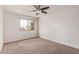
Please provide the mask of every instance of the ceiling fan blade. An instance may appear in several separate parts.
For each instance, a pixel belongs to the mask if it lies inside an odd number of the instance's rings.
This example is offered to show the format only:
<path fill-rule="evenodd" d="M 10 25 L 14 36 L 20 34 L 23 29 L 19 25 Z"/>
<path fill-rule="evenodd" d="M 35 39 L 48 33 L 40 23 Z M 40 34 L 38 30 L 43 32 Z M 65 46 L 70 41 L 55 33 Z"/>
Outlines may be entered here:
<path fill-rule="evenodd" d="M 40 9 L 40 5 L 38 5 L 38 9 Z"/>
<path fill-rule="evenodd" d="M 43 11 L 41 11 L 42 13 L 47 14 L 47 12 Z"/>
<path fill-rule="evenodd" d="M 40 10 L 43 10 L 50 9 L 48 8 L 50 7 L 45 7 Z"/>
<path fill-rule="evenodd" d="M 32 5 L 37 9 L 39 8 L 35 5 Z"/>

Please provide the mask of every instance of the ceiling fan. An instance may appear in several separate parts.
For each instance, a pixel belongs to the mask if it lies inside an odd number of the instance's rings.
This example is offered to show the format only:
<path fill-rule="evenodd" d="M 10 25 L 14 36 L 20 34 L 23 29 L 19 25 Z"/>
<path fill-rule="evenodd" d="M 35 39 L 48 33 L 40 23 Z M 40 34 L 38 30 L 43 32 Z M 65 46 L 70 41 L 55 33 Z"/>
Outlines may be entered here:
<path fill-rule="evenodd" d="M 28 12 L 36 12 L 36 15 L 39 15 L 41 13 L 47 14 L 48 13 L 44 10 L 49 9 L 49 6 L 41 8 L 41 5 L 32 5 L 34 6 L 36 10 L 32 10 Z"/>

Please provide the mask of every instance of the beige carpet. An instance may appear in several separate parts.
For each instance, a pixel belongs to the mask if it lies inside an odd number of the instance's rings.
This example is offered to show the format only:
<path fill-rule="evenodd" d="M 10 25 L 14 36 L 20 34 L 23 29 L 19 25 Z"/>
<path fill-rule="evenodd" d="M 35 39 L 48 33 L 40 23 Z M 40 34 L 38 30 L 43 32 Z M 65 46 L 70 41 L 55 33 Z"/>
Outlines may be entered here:
<path fill-rule="evenodd" d="M 0 51 L 0 53 L 9 54 L 28 54 L 26 53 L 31 54 L 67 54 L 71 53 L 69 54 L 74 53 L 79 53 L 79 49 L 72 48 L 58 43 L 47 40 L 39 38 L 33 38 L 35 39 L 31 39 L 20 41 L 10 43 L 4 44 L 2 51 L 1 53 Z"/>

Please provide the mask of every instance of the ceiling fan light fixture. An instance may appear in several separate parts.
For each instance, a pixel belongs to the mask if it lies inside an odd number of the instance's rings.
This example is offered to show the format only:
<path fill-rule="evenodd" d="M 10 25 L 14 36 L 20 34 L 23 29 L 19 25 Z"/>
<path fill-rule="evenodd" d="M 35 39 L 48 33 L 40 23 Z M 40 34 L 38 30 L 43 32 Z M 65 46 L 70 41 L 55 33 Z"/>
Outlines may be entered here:
<path fill-rule="evenodd" d="M 36 13 L 36 15 L 39 15 L 41 11 L 39 9 Z"/>
<path fill-rule="evenodd" d="M 39 5 L 33 5 L 35 8 L 35 10 L 28 11 L 31 12 L 35 12 L 36 15 L 38 15 L 42 13 L 44 14 L 48 14 L 47 13 L 45 10 L 49 9 L 49 6 L 41 8 L 41 6 Z"/>

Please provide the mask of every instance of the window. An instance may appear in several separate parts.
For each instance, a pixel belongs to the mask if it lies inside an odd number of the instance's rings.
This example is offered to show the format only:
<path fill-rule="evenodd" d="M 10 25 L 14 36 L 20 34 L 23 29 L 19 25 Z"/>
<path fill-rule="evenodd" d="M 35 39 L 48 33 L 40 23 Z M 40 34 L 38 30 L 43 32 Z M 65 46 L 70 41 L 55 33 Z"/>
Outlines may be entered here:
<path fill-rule="evenodd" d="M 23 30 L 34 30 L 34 20 L 22 19 L 20 19 L 20 29 Z"/>

